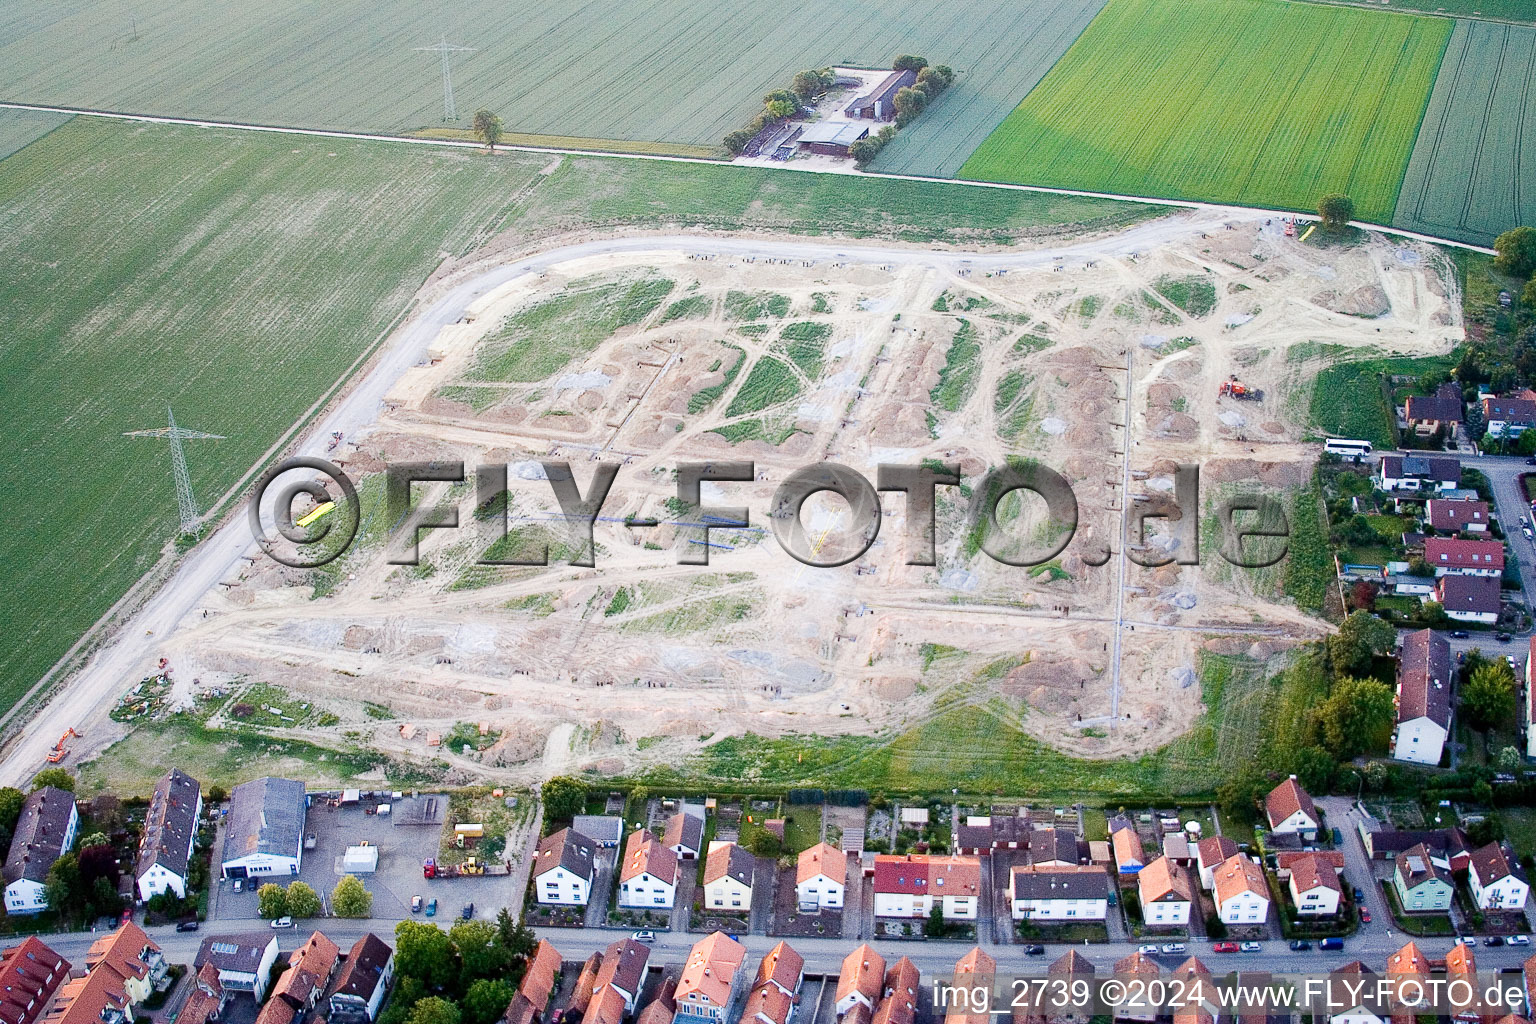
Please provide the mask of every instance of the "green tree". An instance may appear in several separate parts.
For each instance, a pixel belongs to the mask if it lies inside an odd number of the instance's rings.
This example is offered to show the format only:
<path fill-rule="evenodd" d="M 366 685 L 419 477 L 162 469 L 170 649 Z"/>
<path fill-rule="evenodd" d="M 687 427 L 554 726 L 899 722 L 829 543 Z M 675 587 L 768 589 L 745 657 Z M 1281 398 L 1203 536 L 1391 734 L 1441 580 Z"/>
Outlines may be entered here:
<path fill-rule="evenodd" d="M 491 1024 L 501 1018 L 516 992 L 507 981 L 500 979 L 483 978 L 471 983 L 461 1001 L 464 1024 Z"/>
<path fill-rule="evenodd" d="M 1433 600 L 1423 600 L 1420 607 L 1420 620 L 1427 626 L 1433 628 L 1439 627 L 1448 621 L 1443 605 Z"/>
<path fill-rule="evenodd" d="M 48 906 L 67 918 L 76 916 L 83 908 L 89 893 L 81 878 L 76 854 L 66 853 L 54 861 L 45 878 L 44 888 Z"/>
<path fill-rule="evenodd" d="M 953 71 L 946 66 L 938 65 L 923 68 L 918 74 L 916 86 L 923 91 L 929 100 L 934 99 L 952 83 Z"/>
<path fill-rule="evenodd" d="M 107 916 L 116 916 L 122 909 L 123 901 L 113 880 L 104 876 L 98 876 L 91 885 L 89 903 L 92 917 Z"/>
<path fill-rule="evenodd" d="M 71 792 L 75 791 L 76 781 L 72 774 L 64 768 L 55 766 L 43 769 L 34 777 L 31 792 L 50 786 Z"/>
<path fill-rule="evenodd" d="M 897 114 L 897 126 L 904 127 L 923 112 L 926 106 L 927 98 L 923 91 L 910 87 L 905 87 L 897 91 L 891 102 Z"/>
<path fill-rule="evenodd" d="M 776 99 L 766 103 L 765 108 L 769 115 L 775 118 L 789 118 L 799 109 L 797 102 L 790 100 Z"/>
<path fill-rule="evenodd" d="M 904 54 L 897 57 L 893 62 L 893 70 L 900 71 L 908 70 L 919 72 L 928 66 L 928 62 L 924 57 L 908 54 Z"/>
<path fill-rule="evenodd" d="M 866 136 L 865 138 L 859 139 L 850 145 L 849 153 L 858 167 L 864 167 L 876 157 L 883 147 L 883 143 L 876 136 Z M 1536 430 L 1527 432 L 1536 435 Z"/>
<path fill-rule="evenodd" d="M 928 917 L 923 926 L 924 935 L 931 938 L 941 938 L 946 934 L 947 926 L 943 914 L 942 903 L 936 900 L 933 904 Z"/>
<path fill-rule="evenodd" d="M 0 787 L 0 848 L 8 849 L 26 797 L 20 790 L 12 787 Z"/>
<path fill-rule="evenodd" d="M 367 918 L 371 916 L 373 897 L 357 876 L 349 874 L 344 876 L 333 889 L 331 900 L 333 912 L 339 917 L 348 918 Z"/>
<path fill-rule="evenodd" d="M 441 990 L 456 980 L 457 970 L 453 948 L 448 935 L 433 923 L 405 920 L 396 926 L 396 968 L 398 972 L 419 979 L 431 989 Z"/>
<path fill-rule="evenodd" d="M 567 822 L 582 811 L 586 798 L 588 788 L 578 780 L 565 776 L 558 776 L 548 780 L 540 786 L 539 796 L 543 802 L 546 827 L 553 822 Z"/>
<path fill-rule="evenodd" d="M 1327 639 L 1327 649 L 1335 674 L 1343 675 L 1368 669 L 1373 657 L 1391 652 L 1396 644 L 1396 633 L 1391 625 L 1368 612 L 1356 611 L 1345 618 L 1336 632 Z"/>
<path fill-rule="evenodd" d="M 273 919 L 288 915 L 288 894 L 282 887 L 274 883 L 269 882 L 262 885 L 258 890 L 258 914 L 264 918 Z"/>
<path fill-rule="evenodd" d="M 791 89 L 801 101 L 808 101 L 832 87 L 836 77 L 829 67 L 815 70 L 804 70 L 795 75 L 791 85 Z"/>
<path fill-rule="evenodd" d="M 501 140 L 504 134 L 504 127 L 500 117 L 487 109 L 480 109 L 474 114 L 473 123 L 473 131 L 476 137 L 487 144 L 490 151 L 494 152 L 495 147 Z"/>
<path fill-rule="evenodd" d="M 97 831 L 85 836 L 78 840 L 77 845 L 79 849 L 84 849 L 96 846 L 106 846 L 110 845 L 110 838 L 104 833 Z"/>
<path fill-rule="evenodd" d="M 1329 697 L 1316 709 L 1326 748 L 1339 760 L 1349 760 L 1359 755 L 1383 752 L 1387 744 L 1396 715 L 1393 688 L 1377 680 L 1345 677 L 1335 683 Z"/>
<path fill-rule="evenodd" d="M 377 1024 L 405 1024 L 410 1013 L 416 1003 L 427 995 L 427 990 L 421 980 L 411 975 L 398 974 L 393 992 L 378 1019 Z"/>
<path fill-rule="evenodd" d="M 727 134 L 723 140 L 726 149 L 733 155 L 741 155 L 756 133 L 745 129 L 738 129 Z"/>
<path fill-rule="evenodd" d="M 1495 268 L 1500 272 L 1524 279 L 1536 272 L 1536 228 L 1520 226 L 1500 234 L 1493 243 L 1497 254 L 1494 261 Z"/>
<path fill-rule="evenodd" d="M 1508 664 L 1502 660 L 1491 660 L 1478 665 L 1470 671 L 1467 681 L 1461 688 L 1460 711 L 1469 725 L 1476 729 L 1485 731 L 1497 725 L 1509 723 L 1513 718 L 1517 706 L 1516 685 L 1514 675 Z"/>
<path fill-rule="evenodd" d="M 1536 312 L 1536 277 L 1527 282 L 1520 294 L 1520 302 L 1524 312 L 1528 314 Z"/>
<path fill-rule="evenodd" d="M 1514 772 L 1520 770 L 1524 764 L 1524 756 L 1518 748 L 1513 746 L 1505 746 L 1498 753 L 1496 761 L 1497 767 L 1503 772 Z"/>
<path fill-rule="evenodd" d="M 1336 231 L 1346 227 L 1350 221 L 1354 219 L 1354 205 L 1351 198 L 1346 195 L 1334 193 L 1324 196 L 1319 203 L 1318 213 L 1325 229 Z"/>
<path fill-rule="evenodd" d="M 323 910 L 323 904 L 317 892 L 309 885 L 303 881 L 295 880 L 288 885 L 285 894 L 288 915 L 297 918 L 311 918 L 319 916 Z"/>
<path fill-rule="evenodd" d="M 502 907 L 497 913 L 497 922 L 498 938 L 502 946 L 514 957 L 527 958 L 531 956 L 537 945 L 537 935 L 520 920 L 514 919 L 506 907 Z"/>
<path fill-rule="evenodd" d="M 775 835 L 762 828 L 754 828 L 742 836 L 741 841 L 743 846 L 758 857 L 775 858 L 782 852 L 782 841 Z"/>
<path fill-rule="evenodd" d="M 407 1024 L 461 1024 L 461 1014 L 458 1006 L 450 1000 L 435 996 L 429 996 L 416 1002 L 406 1019 Z"/>
<path fill-rule="evenodd" d="M 449 930 L 449 938 L 460 960 L 460 983 L 462 988 L 477 979 L 493 977 L 506 973 L 513 957 L 501 944 L 497 927 L 486 920 L 471 920 L 454 924 Z"/>

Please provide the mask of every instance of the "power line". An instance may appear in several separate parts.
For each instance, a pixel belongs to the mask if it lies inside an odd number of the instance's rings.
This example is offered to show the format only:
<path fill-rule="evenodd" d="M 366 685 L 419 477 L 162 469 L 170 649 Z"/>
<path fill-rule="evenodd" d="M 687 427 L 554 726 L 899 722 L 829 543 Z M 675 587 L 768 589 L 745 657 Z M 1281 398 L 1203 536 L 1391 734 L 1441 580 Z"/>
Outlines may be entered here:
<path fill-rule="evenodd" d="M 181 534 L 196 534 L 200 518 L 191 488 L 190 478 L 182 442 L 187 439 L 224 439 L 225 436 L 178 427 L 174 419 L 174 415 L 168 405 L 169 427 L 147 430 L 128 432 L 123 436 L 169 438 L 173 473 L 177 494 Z"/>
<path fill-rule="evenodd" d="M 444 121 L 457 121 L 457 116 L 451 77 L 450 53 L 474 52 L 474 48 L 447 43 L 445 34 L 437 45 L 413 48 L 419 52 L 438 52 L 441 57 L 441 65 L 443 84 Z"/>

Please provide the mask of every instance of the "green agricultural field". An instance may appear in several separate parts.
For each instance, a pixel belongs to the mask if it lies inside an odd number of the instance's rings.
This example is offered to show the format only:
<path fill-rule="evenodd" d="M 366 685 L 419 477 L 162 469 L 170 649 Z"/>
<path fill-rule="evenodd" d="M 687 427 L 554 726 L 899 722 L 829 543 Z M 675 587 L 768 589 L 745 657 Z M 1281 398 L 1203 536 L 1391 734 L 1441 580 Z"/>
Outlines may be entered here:
<path fill-rule="evenodd" d="M 1526 23 L 1536 22 L 1536 7 L 1528 0 L 1391 0 L 1391 7 L 1397 10 L 1457 17 L 1472 17 Z M 1318 3 L 1344 3 L 1357 6 L 1363 6 L 1376 11 L 1380 10 L 1380 0 L 1309 0 Z"/>
<path fill-rule="evenodd" d="M 507 154 L 493 160 L 470 151 L 75 118 L 0 162 L 0 306 L 9 325 L 0 346 L 12 440 L 3 458 L 9 508 L 27 527 L 0 538 L 0 626 L 10 641 L 0 653 L 0 709 L 17 700 L 156 560 L 176 529 L 174 489 L 163 443 L 122 437 L 124 431 L 161 426 L 170 403 L 181 424 L 227 437 L 187 445 L 194 490 L 203 508 L 220 499 L 407 308 L 412 294 L 445 254 L 463 254 L 502 228 L 523 240 L 572 230 L 636 225 L 825 232 L 999 244 L 1086 227 L 1108 229 L 1156 216 L 1156 208 L 1053 196 L 700 165 L 569 157 L 546 176 L 547 156 Z M 48 485 L 22 485 L 40 472 Z"/>
<path fill-rule="evenodd" d="M 949 147 L 954 165 L 997 123 L 1079 32 L 1103 0 L 976 0 L 967 4 L 896 7 L 873 0 L 839 0 L 810 6 L 791 0 L 601 0 L 573 6 L 522 0 L 453 0 L 443 3 L 284 0 L 210 8 L 193 0 L 130 8 L 115 0 L 82 0 L 72 4 L 19 8 L 0 17 L 0 96 L 18 101 L 273 124 L 399 132 L 439 125 L 443 116 L 439 54 L 415 50 L 442 40 L 475 48 L 451 57 L 456 101 L 462 117 L 482 106 L 499 111 L 510 133 L 600 140 L 637 140 L 718 147 L 724 134 L 747 123 L 768 90 L 785 86 L 799 69 L 835 64 L 882 68 L 900 53 L 921 53 L 958 71 L 957 83 L 937 110 L 932 138 Z M 916 146 L 904 163 L 916 170 L 927 143 Z"/>
<path fill-rule="evenodd" d="M 7 109 L 0 109 L 0 161 L 70 120 L 70 116 L 43 112 Z"/>
<path fill-rule="evenodd" d="M 1536 144 L 1536 28 L 1457 21 L 1406 174 L 1393 221 L 1399 227 L 1487 245 L 1499 233 L 1518 224 L 1536 222 L 1536 171 L 1531 162 Z"/>
<path fill-rule="evenodd" d="M 1112 0 L 1060 61 L 961 168 L 961 177 L 1175 198 L 1194 198 L 1300 210 L 1315 209 L 1319 197 L 1332 191 L 1349 193 L 1362 220 L 1390 218 L 1437 67 L 1452 27 L 1451 21 L 1273 0 L 1210 0 L 1197 4 L 1171 4 L 1150 0 Z"/>

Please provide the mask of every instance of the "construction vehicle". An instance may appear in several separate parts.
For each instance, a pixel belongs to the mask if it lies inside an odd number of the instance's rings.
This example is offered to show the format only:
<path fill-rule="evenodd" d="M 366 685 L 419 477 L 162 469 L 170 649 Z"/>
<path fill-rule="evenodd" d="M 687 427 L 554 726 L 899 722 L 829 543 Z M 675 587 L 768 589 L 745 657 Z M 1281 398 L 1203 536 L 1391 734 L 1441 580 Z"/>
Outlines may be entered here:
<path fill-rule="evenodd" d="M 60 738 L 47 756 L 48 764 L 58 764 L 66 757 L 70 751 L 64 746 L 68 740 L 80 736 L 71 725 Z"/>
<path fill-rule="evenodd" d="M 510 874 L 510 862 L 490 863 L 473 857 L 467 858 L 463 865 L 439 865 L 434 857 L 428 857 L 423 864 L 423 877 L 427 879 L 442 878 L 493 876 L 505 876 Z"/>
<path fill-rule="evenodd" d="M 1235 374 L 1220 385 L 1219 396 L 1230 397 L 1245 401 L 1262 401 L 1265 394 L 1262 390 L 1251 388 L 1240 381 Z"/>

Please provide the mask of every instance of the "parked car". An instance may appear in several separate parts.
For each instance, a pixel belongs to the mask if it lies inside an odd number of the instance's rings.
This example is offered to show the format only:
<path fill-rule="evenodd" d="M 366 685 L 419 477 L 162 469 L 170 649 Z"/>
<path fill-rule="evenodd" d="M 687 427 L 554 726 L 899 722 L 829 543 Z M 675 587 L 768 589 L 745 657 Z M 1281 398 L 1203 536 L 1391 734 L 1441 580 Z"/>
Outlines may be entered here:
<path fill-rule="evenodd" d="M 240 878 L 236 878 L 233 882 L 233 890 L 236 894 L 242 892 L 244 887 L 244 880 Z"/>
<path fill-rule="evenodd" d="M 1156 955 L 1159 951 L 1158 946 L 1154 944 L 1144 944 L 1139 947 L 1138 952 L 1143 955 Z"/>
<path fill-rule="evenodd" d="M 1247 941 L 1242 943 L 1240 947 L 1241 951 L 1246 953 L 1253 952 L 1261 952 L 1263 947 L 1261 943 L 1256 941 Z"/>
<path fill-rule="evenodd" d="M 1239 947 L 1236 942 L 1226 941 L 1215 943 L 1212 948 L 1214 953 L 1234 953 L 1238 952 Z"/>
<path fill-rule="evenodd" d="M 1512 639 L 1512 635 L 1506 632 L 1498 632 L 1494 635 L 1496 640 L 1501 643 L 1509 643 Z"/>
<path fill-rule="evenodd" d="M 1467 639 L 1470 635 L 1468 631 L 1456 630 L 1449 634 L 1451 638 L 1460 639 Z"/>
<path fill-rule="evenodd" d="M 282 916 L 271 921 L 270 926 L 273 929 L 280 929 L 295 928 L 294 920 L 289 916 Z"/>
<path fill-rule="evenodd" d="M 1489 936 L 1484 939 L 1484 945 L 1488 947 L 1497 947 L 1502 946 L 1506 943 L 1504 937 L 1496 935 Z"/>
<path fill-rule="evenodd" d="M 1329 937 L 1321 940 L 1318 945 L 1318 948 L 1323 951 L 1337 951 L 1344 949 L 1344 942 L 1342 938 L 1336 937 Z"/>
<path fill-rule="evenodd" d="M 1038 944 L 1027 944 L 1024 948 L 1025 955 L 1032 956 L 1041 956 L 1045 954 L 1045 946 Z"/>
<path fill-rule="evenodd" d="M 632 938 L 634 941 L 648 944 L 656 942 L 656 936 L 654 932 L 649 930 L 643 930 L 633 933 Z"/>
<path fill-rule="evenodd" d="M 1359 919 L 1362 924 L 1369 924 L 1372 920 L 1370 911 L 1362 906 L 1359 911 Z"/>
<path fill-rule="evenodd" d="M 1362 903 L 1365 899 L 1365 895 L 1361 887 L 1355 886 L 1352 891 L 1353 898 L 1356 903 Z"/>
<path fill-rule="evenodd" d="M 176 929 L 177 932 L 194 932 L 198 931 L 200 926 L 198 921 L 194 920 L 177 922 Z"/>
<path fill-rule="evenodd" d="M 1187 952 L 1187 945 L 1183 943 L 1167 943 L 1162 945 L 1161 952 L 1169 955 L 1182 954 Z"/>
<path fill-rule="evenodd" d="M 419 895 L 413 895 L 411 902 L 411 913 L 418 913 L 422 910 L 423 904 L 423 898 Z"/>
<path fill-rule="evenodd" d="M 464 905 L 461 911 L 461 919 L 465 921 L 471 920 L 474 916 L 475 906 L 473 901 Z"/>
<path fill-rule="evenodd" d="M 1458 936 L 1458 942 L 1471 947 L 1476 945 L 1478 940 L 1473 936 Z"/>
<path fill-rule="evenodd" d="M 1526 946 L 1530 945 L 1530 941 L 1529 937 L 1523 934 L 1520 934 L 1508 937 L 1507 941 L 1508 945 Z"/>
<path fill-rule="evenodd" d="M 428 917 L 434 917 L 437 911 L 438 901 L 435 897 L 428 901 L 424 914 Z"/>
<path fill-rule="evenodd" d="M 1312 947 L 1311 941 L 1298 939 L 1290 941 L 1289 948 L 1293 951 L 1310 951 Z"/>

